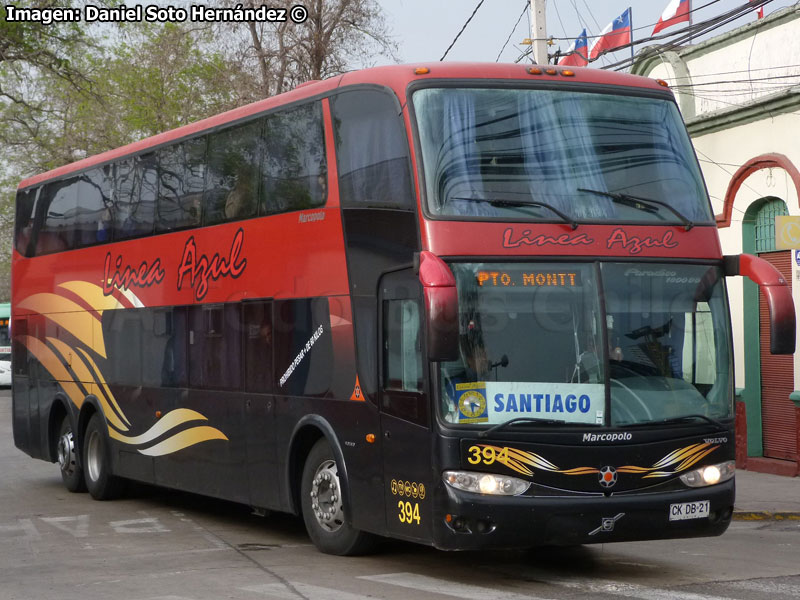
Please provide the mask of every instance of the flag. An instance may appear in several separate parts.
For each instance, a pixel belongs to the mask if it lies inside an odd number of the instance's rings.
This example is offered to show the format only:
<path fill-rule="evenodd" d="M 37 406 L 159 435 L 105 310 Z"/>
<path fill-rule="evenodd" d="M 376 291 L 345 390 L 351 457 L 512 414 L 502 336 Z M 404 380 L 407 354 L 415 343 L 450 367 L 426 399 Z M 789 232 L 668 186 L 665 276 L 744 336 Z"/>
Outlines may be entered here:
<path fill-rule="evenodd" d="M 629 8 L 621 15 L 607 25 L 601 33 L 594 41 L 591 47 L 590 52 L 589 59 L 594 60 L 605 51 L 614 49 L 627 44 L 630 44 L 632 40 L 631 27 L 631 9 Z"/>
<path fill-rule="evenodd" d="M 575 39 L 566 56 L 560 60 L 559 65 L 562 66 L 584 66 L 588 64 L 588 46 L 586 29 L 584 29 L 579 37 Z"/>
<path fill-rule="evenodd" d="M 655 26 L 652 35 L 654 35 L 659 32 L 678 23 L 683 22 L 690 21 L 690 0 L 671 0 L 663 12 L 658 22 Z"/>
<path fill-rule="evenodd" d="M 759 9 L 758 7 L 757 15 L 758 19 L 763 19 L 764 17 L 764 8 L 762 5 Z M 757 1 L 755 0 L 750 0 L 750 2 Z"/>

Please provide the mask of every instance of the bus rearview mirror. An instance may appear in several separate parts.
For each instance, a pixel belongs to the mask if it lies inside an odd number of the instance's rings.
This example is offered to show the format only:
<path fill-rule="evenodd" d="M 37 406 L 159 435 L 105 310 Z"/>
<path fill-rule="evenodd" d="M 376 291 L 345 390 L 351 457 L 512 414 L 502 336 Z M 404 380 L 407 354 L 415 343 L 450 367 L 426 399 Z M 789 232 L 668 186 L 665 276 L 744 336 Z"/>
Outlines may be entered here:
<path fill-rule="evenodd" d="M 796 319 L 791 287 L 776 267 L 767 261 L 754 255 L 743 254 L 724 257 L 724 268 L 726 276 L 745 276 L 758 285 L 766 300 L 769 312 L 770 334 L 770 353 L 775 354 L 793 354 L 795 350 L 796 330 Z"/>
<path fill-rule="evenodd" d="M 423 288 L 428 358 L 434 361 L 446 361 L 458 359 L 458 298 L 455 277 L 447 264 L 432 252 L 424 251 L 419 254 L 419 278 Z"/>

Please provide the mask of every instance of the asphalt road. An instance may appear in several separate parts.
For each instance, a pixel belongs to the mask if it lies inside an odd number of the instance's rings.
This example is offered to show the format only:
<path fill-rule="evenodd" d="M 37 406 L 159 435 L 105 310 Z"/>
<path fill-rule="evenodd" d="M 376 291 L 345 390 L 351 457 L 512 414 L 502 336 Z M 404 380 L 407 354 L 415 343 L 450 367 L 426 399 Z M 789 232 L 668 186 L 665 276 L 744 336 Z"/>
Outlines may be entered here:
<path fill-rule="evenodd" d="M 374 556 L 351 558 L 330 557 L 317 552 L 306 536 L 301 520 L 287 515 L 252 516 L 245 507 L 137 485 L 124 499 L 98 503 L 85 494 L 71 494 L 62 487 L 57 466 L 27 457 L 12 445 L 9 392 L 1 391 L 0 402 L 0 600 L 215 600 L 219 599 L 400 600 L 498 600 L 600 598 L 637 598 L 662 600 L 763 599 L 800 598 L 800 521 L 735 522 L 721 538 L 603 545 L 509 553 L 446 553 L 406 543 L 386 542 Z"/>

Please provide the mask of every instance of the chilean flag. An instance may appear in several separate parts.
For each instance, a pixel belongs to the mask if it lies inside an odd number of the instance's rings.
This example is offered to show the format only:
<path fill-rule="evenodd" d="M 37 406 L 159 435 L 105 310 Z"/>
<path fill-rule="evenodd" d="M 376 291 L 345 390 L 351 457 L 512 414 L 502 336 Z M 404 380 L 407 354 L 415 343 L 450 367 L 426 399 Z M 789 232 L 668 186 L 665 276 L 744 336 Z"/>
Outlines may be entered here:
<path fill-rule="evenodd" d="M 630 7 L 621 15 L 607 25 L 593 43 L 590 50 L 589 59 L 594 60 L 603 52 L 614 49 L 632 42 Z"/>
<path fill-rule="evenodd" d="M 758 19 L 763 19 L 764 17 L 764 7 L 762 6 L 758 9 L 757 14 Z M 756 1 L 754 0 L 750 0 L 750 2 Z"/>
<path fill-rule="evenodd" d="M 560 60 L 559 65 L 562 66 L 584 66 L 588 64 L 587 39 L 586 29 L 584 29 L 581 34 L 573 43 L 565 57 Z"/>
<path fill-rule="evenodd" d="M 677 23 L 690 21 L 690 0 L 671 0 L 663 12 L 652 33 L 653 35 Z"/>

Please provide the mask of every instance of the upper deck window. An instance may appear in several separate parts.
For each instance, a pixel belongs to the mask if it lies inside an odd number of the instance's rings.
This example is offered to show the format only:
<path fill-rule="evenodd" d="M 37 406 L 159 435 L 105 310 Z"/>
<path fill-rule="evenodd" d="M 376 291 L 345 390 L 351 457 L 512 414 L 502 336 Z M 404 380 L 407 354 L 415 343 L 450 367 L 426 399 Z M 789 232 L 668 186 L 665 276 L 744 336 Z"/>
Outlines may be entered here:
<path fill-rule="evenodd" d="M 265 150 L 262 159 L 262 214 L 268 214 L 319 207 L 323 205 L 327 196 L 327 171 L 321 103 L 317 102 L 270 115 L 266 119 L 264 135 Z"/>
<path fill-rule="evenodd" d="M 339 174 L 339 186 L 341 202 L 344 207 L 396 208 L 413 209 L 415 200 L 413 193 L 409 171 L 408 143 L 401 109 L 397 99 L 387 92 L 376 90 L 354 90 L 341 93 L 333 97 L 331 102 L 334 124 Z"/>
<path fill-rule="evenodd" d="M 30 256 L 33 250 L 30 245 L 34 225 L 35 213 L 35 202 L 37 194 L 37 189 L 29 189 L 27 190 L 18 192 L 16 200 L 15 246 L 17 251 L 21 254 L 26 256 Z"/>
<path fill-rule="evenodd" d="M 413 99 L 422 151 L 428 210 L 433 217 L 478 217 L 482 219 L 556 221 L 567 217 L 579 221 L 593 221 L 682 223 L 714 223 L 696 159 L 676 106 L 670 101 L 648 97 L 534 89 L 427 88 L 414 92 Z"/>
<path fill-rule="evenodd" d="M 50 180 L 35 187 L 18 192 L 15 228 L 15 246 L 18 252 L 28 256 L 49 254 L 88 246 L 274 214 L 323 206 L 327 198 L 327 161 L 322 103 L 317 100 L 240 123 L 223 126 L 208 133 L 161 146 L 155 151 L 124 157 L 61 179 Z"/>
<path fill-rule="evenodd" d="M 157 231 L 167 231 L 200 225 L 201 207 L 204 187 L 206 138 L 196 138 L 174 146 L 167 147 L 157 152 L 159 175 L 158 200 L 158 216 L 156 224 Z"/>

